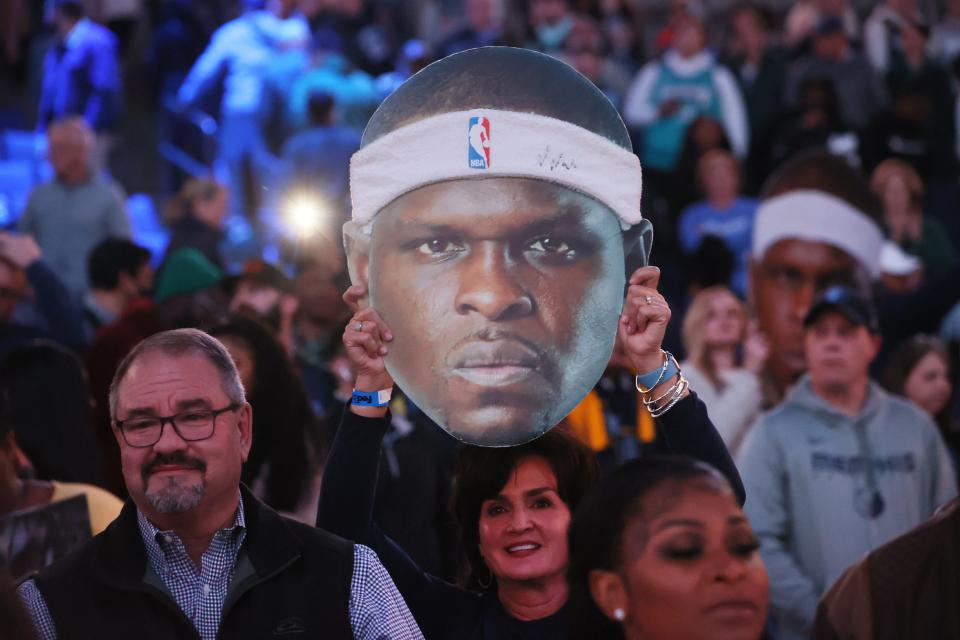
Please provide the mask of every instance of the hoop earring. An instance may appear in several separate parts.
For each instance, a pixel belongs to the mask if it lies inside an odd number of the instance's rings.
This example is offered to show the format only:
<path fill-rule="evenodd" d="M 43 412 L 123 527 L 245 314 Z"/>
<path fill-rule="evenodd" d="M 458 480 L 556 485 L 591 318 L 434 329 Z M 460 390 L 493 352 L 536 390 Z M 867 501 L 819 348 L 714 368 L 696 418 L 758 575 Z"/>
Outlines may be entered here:
<path fill-rule="evenodd" d="M 482 578 L 478 580 L 478 585 L 484 590 L 488 589 L 492 586 L 493 582 L 493 577 L 492 573 L 488 567 L 486 567 L 487 573 L 487 578 L 486 583 Z"/>

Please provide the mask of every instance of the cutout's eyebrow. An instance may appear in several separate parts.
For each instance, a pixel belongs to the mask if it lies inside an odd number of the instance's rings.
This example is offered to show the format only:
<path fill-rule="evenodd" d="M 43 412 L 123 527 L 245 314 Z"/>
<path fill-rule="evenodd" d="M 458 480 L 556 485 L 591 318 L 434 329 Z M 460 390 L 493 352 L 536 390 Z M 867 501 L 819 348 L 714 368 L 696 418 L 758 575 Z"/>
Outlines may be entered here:
<path fill-rule="evenodd" d="M 584 223 L 585 215 L 583 208 L 575 204 L 564 204 L 552 213 L 541 216 L 527 224 L 518 227 L 509 231 L 509 236 L 530 236 L 551 231 L 555 231 L 560 227 L 579 234 L 588 233 L 590 228 Z M 458 237 L 470 235 L 472 228 L 466 220 L 462 226 L 445 223 L 434 223 L 415 220 L 405 221 L 397 230 L 397 233 L 407 235 L 451 236 Z"/>

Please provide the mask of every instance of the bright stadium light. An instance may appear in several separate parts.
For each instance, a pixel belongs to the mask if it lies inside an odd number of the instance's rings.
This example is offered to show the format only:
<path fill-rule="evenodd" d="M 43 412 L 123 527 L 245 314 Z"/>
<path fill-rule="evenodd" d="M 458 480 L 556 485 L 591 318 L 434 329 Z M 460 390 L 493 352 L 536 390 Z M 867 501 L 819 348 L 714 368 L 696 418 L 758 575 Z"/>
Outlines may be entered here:
<path fill-rule="evenodd" d="M 323 224 L 330 215 L 324 202 L 314 194 L 302 193 L 294 193 L 289 196 L 283 208 L 284 217 L 289 228 L 296 236 L 303 238 L 312 236 L 319 232 Z"/>

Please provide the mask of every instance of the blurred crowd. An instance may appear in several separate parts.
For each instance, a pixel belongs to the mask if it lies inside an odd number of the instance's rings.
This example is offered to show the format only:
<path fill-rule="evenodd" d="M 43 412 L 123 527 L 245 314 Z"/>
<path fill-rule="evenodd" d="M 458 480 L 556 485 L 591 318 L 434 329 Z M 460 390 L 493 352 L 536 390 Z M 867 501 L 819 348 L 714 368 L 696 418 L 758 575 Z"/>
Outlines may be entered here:
<path fill-rule="evenodd" d="M 960 449 L 960 260 L 960 1 L 886 0 L 723 1 L 591 0 L 7 0 L 0 8 L 0 132 L 0 197 L 6 198 L 4 170 L 17 162 L 10 132 L 32 132 L 47 155 L 24 202 L 11 198 L 0 245 L 0 516 L 86 494 L 93 535 L 116 516 L 126 492 L 107 398 L 119 362 L 142 340 L 167 329 L 200 328 L 219 339 L 232 355 L 253 408 L 253 444 L 241 478 L 267 505 L 313 525 L 324 465 L 357 374 L 340 341 L 351 312 L 341 298 L 350 281 L 339 230 L 350 214 L 349 161 L 374 110 L 402 82 L 435 60 L 478 46 L 507 45 L 539 50 L 566 62 L 595 84 L 620 111 L 643 167 L 643 213 L 655 226 L 652 263 L 661 269 L 660 288 L 674 313 L 663 346 L 675 355 L 740 469 L 748 495 L 746 506 L 770 574 L 774 637 L 800 637 L 812 627 L 818 600 L 861 552 L 859 535 L 875 549 L 931 517 L 936 507 L 956 495 Z M 457 524 L 447 508 L 458 445 L 400 395 L 384 438 L 373 518 L 426 571 L 452 581 L 465 573 Z M 563 426 L 596 455 L 604 472 L 655 449 L 665 435 L 639 399 L 625 346 L 619 343 L 601 381 Z M 862 213 L 882 235 L 882 248 L 873 264 L 858 253 L 856 232 L 817 217 L 812 232 L 782 232 L 794 245 L 762 243 L 755 222 L 761 206 L 787 193 L 822 192 Z M 812 472 L 791 462 L 797 421 L 838 419 L 888 428 L 891 450 L 824 457 Z M 831 471 L 858 482 L 856 514 L 830 503 Z M 832 377 L 864 381 L 859 405 L 817 394 Z M 126 194 L 145 191 L 162 243 L 149 242 Z M 811 310 L 828 292 L 850 326 L 823 325 Z M 896 474 L 917 465 L 928 474 L 923 495 Z M 914 441 L 892 427 L 920 424 Z M 232 231 L 239 225 L 251 230 L 242 243 Z"/>

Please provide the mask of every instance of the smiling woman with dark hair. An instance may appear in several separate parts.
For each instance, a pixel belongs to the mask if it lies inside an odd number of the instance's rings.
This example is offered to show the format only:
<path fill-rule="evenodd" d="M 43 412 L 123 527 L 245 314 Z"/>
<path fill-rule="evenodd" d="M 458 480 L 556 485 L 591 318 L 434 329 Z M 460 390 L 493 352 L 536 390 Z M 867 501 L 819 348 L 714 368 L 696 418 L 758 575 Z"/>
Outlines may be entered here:
<path fill-rule="evenodd" d="M 457 476 L 452 502 L 456 517 L 462 528 L 462 547 L 472 569 L 466 583 L 473 588 L 491 589 L 493 570 L 488 567 L 481 551 L 482 528 L 490 532 L 496 529 L 496 520 L 510 511 L 514 497 L 533 498 L 538 510 L 545 511 L 563 505 L 577 505 L 598 479 L 599 465 L 593 453 L 567 432 L 556 429 L 529 443 L 515 447 L 503 448 L 463 447 L 457 463 Z M 529 496 L 512 496 L 508 485 L 524 476 L 539 474 L 549 480 L 545 485 L 532 488 Z M 566 526 L 569 522 L 569 511 L 563 518 L 562 538 L 553 542 L 565 544 Z M 566 558 L 565 553 L 559 560 L 560 567 L 565 566 Z"/>

